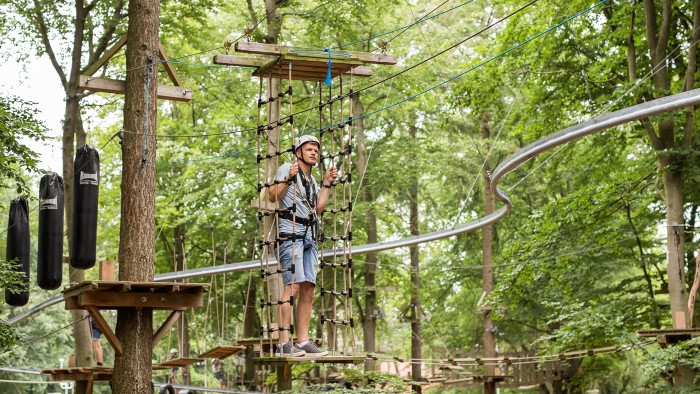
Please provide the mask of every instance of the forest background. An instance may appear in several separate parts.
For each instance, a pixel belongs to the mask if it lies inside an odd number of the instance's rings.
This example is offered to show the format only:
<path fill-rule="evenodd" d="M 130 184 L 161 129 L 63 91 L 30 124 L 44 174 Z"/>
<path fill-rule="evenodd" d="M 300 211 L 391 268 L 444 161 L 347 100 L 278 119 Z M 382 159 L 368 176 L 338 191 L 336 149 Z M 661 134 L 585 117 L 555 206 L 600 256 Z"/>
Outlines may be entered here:
<path fill-rule="evenodd" d="M 614 345 L 629 345 L 629 351 L 580 360 L 569 387 L 619 392 L 666 386 L 678 359 L 692 366 L 693 355 L 670 355 L 654 346 L 640 347 L 635 330 L 671 327 L 667 266 L 670 186 L 679 186 L 681 241 L 672 241 L 685 269 L 684 285 L 690 288 L 695 274 L 699 173 L 697 123 L 692 109 L 630 124 L 575 142 L 529 162 L 501 183 L 514 203 L 513 212 L 494 227 L 492 256 L 495 288 L 489 298 L 482 298 L 482 240 L 479 232 L 420 245 L 420 270 L 416 270 L 406 249 L 356 257 L 354 287 L 358 321 L 376 321 L 376 352 L 409 358 L 411 345 L 412 275 L 420 277 L 420 331 L 424 357 L 434 359 L 483 350 L 483 307 L 489 304 L 498 352 L 533 350 L 546 354 Z M 484 216 L 484 176 L 518 148 L 566 127 L 621 108 L 695 87 L 699 16 L 698 1 L 609 1 L 547 33 L 539 34 L 597 3 L 572 0 L 537 2 L 442 55 L 357 95 L 364 112 L 364 149 L 368 164 L 354 193 L 354 244 L 362 245 L 372 238 L 387 240 L 446 228 Z M 190 103 L 160 102 L 158 123 L 156 229 L 156 273 L 171 272 L 178 261 L 191 268 L 251 260 L 259 222 L 250 204 L 256 193 L 255 131 L 236 132 L 256 127 L 258 83 L 248 69 L 213 66 L 211 59 L 228 39 L 240 38 L 245 28 L 263 20 L 269 8 L 261 1 L 162 1 L 160 40 L 194 98 Z M 98 258 L 116 259 L 119 241 L 121 150 L 115 134 L 121 130 L 123 96 L 77 93 L 73 76 L 125 32 L 127 20 L 124 1 L 62 2 L 0 1 L 3 62 L 23 62 L 29 54 L 49 56 L 66 93 L 64 124 L 81 131 L 74 136 L 99 148 L 102 167 L 98 245 Z M 259 24 L 251 39 L 320 49 L 342 45 L 345 50 L 377 51 L 380 39 L 390 40 L 387 51 L 400 59 L 395 67 L 373 67 L 374 77 L 354 82 L 361 88 L 430 57 L 529 4 L 509 1 L 289 1 L 279 2 L 274 20 Z M 189 344 L 193 355 L 242 335 L 248 287 L 258 288 L 255 272 L 197 279 L 212 285 L 207 306 L 188 316 Z M 4 178 L 0 211 L 4 216 L 19 187 L 36 201 L 39 167 L 23 141 L 41 138 L 42 127 L 32 122 L 31 106 L 4 92 L 1 171 L 20 177 Z M 6 344 L 1 364 L 31 368 L 53 367 L 73 352 L 72 331 L 66 328 L 27 345 L 22 344 L 70 324 L 71 314 L 54 306 L 14 327 L 22 337 Z M 317 85 L 300 82 L 295 91 L 295 109 L 311 107 L 317 99 Z M 28 307 L 1 309 L 5 320 L 58 293 L 39 290 L 33 283 Z M 117 79 L 124 76 L 123 51 L 109 65 L 104 74 Z M 178 342 L 175 332 L 153 352 L 159 360 Z M 85 12 L 79 41 L 86 44 L 76 53 L 76 8 Z M 433 10 L 437 17 L 381 37 L 366 39 L 412 23 Z M 365 281 L 367 269 L 376 270 L 376 283 L 368 287 Z M 367 315 L 367 294 L 376 294 L 374 311 Z M 296 120 L 311 130 L 316 118 Z M 96 270 L 89 270 L 85 277 L 96 280 Z M 35 238 L 37 216 L 30 214 Z"/>

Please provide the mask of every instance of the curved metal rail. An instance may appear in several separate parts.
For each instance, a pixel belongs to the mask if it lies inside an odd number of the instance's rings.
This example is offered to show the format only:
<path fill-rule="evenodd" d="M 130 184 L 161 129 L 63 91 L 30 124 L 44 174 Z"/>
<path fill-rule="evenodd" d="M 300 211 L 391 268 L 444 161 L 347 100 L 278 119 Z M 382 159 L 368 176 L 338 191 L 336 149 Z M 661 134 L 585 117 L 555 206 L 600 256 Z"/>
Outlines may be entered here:
<path fill-rule="evenodd" d="M 455 227 L 391 241 L 369 244 L 353 247 L 352 254 L 364 254 L 409 246 L 450 237 L 471 232 L 498 221 L 507 215 L 512 210 L 512 204 L 505 192 L 498 187 L 499 180 L 533 157 L 559 146 L 598 132 L 633 121 L 700 104 L 700 88 L 686 92 L 680 93 L 630 107 L 597 117 L 547 136 L 515 152 L 496 167 L 491 176 L 490 187 L 496 198 L 504 203 L 504 207 L 489 215 Z M 260 266 L 259 259 L 211 267 L 207 267 L 156 275 L 155 281 L 171 281 L 254 269 Z M 9 320 L 9 324 L 14 324 L 36 313 L 42 309 L 61 301 L 62 297 L 56 296 Z M 325 257 L 333 256 L 333 250 L 326 250 L 321 254 Z"/>

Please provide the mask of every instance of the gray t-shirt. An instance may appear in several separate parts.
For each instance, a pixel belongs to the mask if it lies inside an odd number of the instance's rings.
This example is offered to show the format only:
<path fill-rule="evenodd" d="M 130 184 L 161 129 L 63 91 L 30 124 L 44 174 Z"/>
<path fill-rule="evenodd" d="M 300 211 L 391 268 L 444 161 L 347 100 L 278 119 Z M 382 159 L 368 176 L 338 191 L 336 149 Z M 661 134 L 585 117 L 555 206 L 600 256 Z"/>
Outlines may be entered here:
<path fill-rule="evenodd" d="M 316 206 L 318 191 L 318 185 L 312 175 L 310 177 L 309 192 L 307 198 L 307 193 L 303 185 L 301 177 L 302 171 L 300 169 L 296 177 L 296 182 L 289 185 L 285 194 L 279 204 L 280 208 L 292 207 L 296 199 L 296 212 L 297 218 L 309 219 L 309 205 Z M 282 181 L 290 172 L 291 163 L 286 163 L 278 168 L 276 179 Z M 286 219 L 280 218 L 280 233 L 292 233 L 292 221 Z M 294 228 L 295 234 L 303 235 L 307 227 L 297 222 Z"/>

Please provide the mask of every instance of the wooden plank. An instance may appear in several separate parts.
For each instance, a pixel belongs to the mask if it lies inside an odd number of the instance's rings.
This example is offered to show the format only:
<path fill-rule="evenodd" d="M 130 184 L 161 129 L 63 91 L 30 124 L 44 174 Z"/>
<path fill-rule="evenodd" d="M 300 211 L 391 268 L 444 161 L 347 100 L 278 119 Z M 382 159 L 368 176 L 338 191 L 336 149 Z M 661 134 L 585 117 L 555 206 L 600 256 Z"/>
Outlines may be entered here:
<path fill-rule="evenodd" d="M 122 307 L 140 307 L 151 308 L 161 310 L 182 310 L 192 307 L 201 307 L 203 304 L 203 298 L 202 294 L 171 293 L 157 293 L 135 292 L 120 293 L 92 291 L 78 295 L 78 305 L 83 307 L 92 306 L 104 309 L 114 309 Z"/>
<path fill-rule="evenodd" d="M 165 335 L 170 329 L 174 323 L 175 323 L 182 313 L 182 311 L 175 310 L 171 312 L 171 313 L 156 331 L 153 335 L 152 344 L 152 349 L 154 349 L 158 343 Z"/>
<path fill-rule="evenodd" d="M 247 57 L 231 55 L 215 55 L 213 59 L 213 64 L 246 67 L 250 67 L 257 68 L 261 67 L 270 62 L 273 59 L 269 57 L 265 58 Z"/>
<path fill-rule="evenodd" d="M 85 291 L 93 290 L 98 288 L 97 283 L 88 281 L 86 281 L 67 288 L 62 291 L 63 296 L 64 294 L 64 299 L 77 295 Z"/>
<path fill-rule="evenodd" d="M 90 306 L 86 306 L 85 308 L 90 314 L 100 330 L 115 351 L 115 354 L 121 356 L 123 352 L 121 343 L 107 323 L 97 308 Z"/>
<path fill-rule="evenodd" d="M 168 360 L 158 364 L 158 367 L 185 367 L 194 364 L 198 362 L 205 361 L 200 358 L 177 358 L 175 359 Z"/>
<path fill-rule="evenodd" d="M 242 352 L 247 348 L 244 346 L 229 346 L 223 345 L 210 350 L 198 356 L 201 358 L 217 358 L 223 360 L 229 357 Z"/>
<path fill-rule="evenodd" d="M 679 335 L 677 336 L 686 335 L 696 336 L 700 335 L 700 328 L 693 329 L 673 329 L 651 330 L 637 330 L 637 337 L 654 337 L 664 335 L 668 335 L 672 336 Z"/>
<path fill-rule="evenodd" d="M 119 40 L 109 49 L 105 52 L 101 58 L 97 60 L 94 64 L 83 72 L 84 75 L 91 76 L 93 75 L 104 65 L 126 44 L 127 40 L 127 34 L 123 34 Z"/>
<path fill-rule="evenodd" d="M 182 83 L 177 73 L 172 64 L 168 62 L 168 59 L 165 51 L 161 43 L 158 43 L 159 55 L 160 59 L 164 61 L 163 64 L 167 74 L 172 82 L 173 82 L 174 86 L 182 86 Z"/>
<path fill-rule="evenodd" d="M 366 361 L 366 356 L 327 355 L 322 357 L 310 357 L 306 356 L 300 357 L 272 357 L 254 358 L 254 363 L 262 365 L 275 365 L 296 364 L 305 362 L 341 364 L 357 364 Z"/>
<path fill-rule="evenodd" d="M 240 41 L 235 44 L 235 51 L 243 53 L 249 53 L 267 55 L 280 55 L 288 53 L 293 49 L 304 50 L 304 48 L 296 48 L 278 45 L 250 42 L 242 42 Z M 363 63 L 375 64 L 392 65 L 397 64 L 396 56 L 387 54 L 349 51 L 339 51 L 340 52 L 349 53 Z"/>
<path fill-rule="evenodd" d="M 99 92 L 121 94 L 125 94 L 126 88 L 126 84 L 124 81 L 108 79 L 109 78 L 95 78 L 84 75 L 80 75 L 79 90 L 85 90 Z M 157 98 L 162 99 L 176 101 L 187 102 L 192 99 L 192 91 L 185 88 L 175 86 L 159 85 L 157 91 Z"/>

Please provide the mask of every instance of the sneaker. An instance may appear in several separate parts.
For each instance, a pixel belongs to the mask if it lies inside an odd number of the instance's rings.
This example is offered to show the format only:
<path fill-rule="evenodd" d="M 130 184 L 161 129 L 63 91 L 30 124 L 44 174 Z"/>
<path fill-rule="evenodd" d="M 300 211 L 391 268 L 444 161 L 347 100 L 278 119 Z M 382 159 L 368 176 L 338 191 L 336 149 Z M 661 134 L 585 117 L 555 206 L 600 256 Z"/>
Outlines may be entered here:
<path fill-rule="evenodd" d="M 275 355 L 279 357 L 300 357 L 305 355 L 306 351 L 299 349 L 292 345 L 290 341 L 286 341 L 281 345 L 275 345 Z"/>
<path fill-rule="evenodd" d="M 299 344 L 295 344 L 295 347 L 300 350 L 305 352 L 307 356 L 312 357 L 320 357 L 324 356 L 328 354 L 328 352 L 317 347 L 314 341 L 309 340 L 302 346 Z"/>

